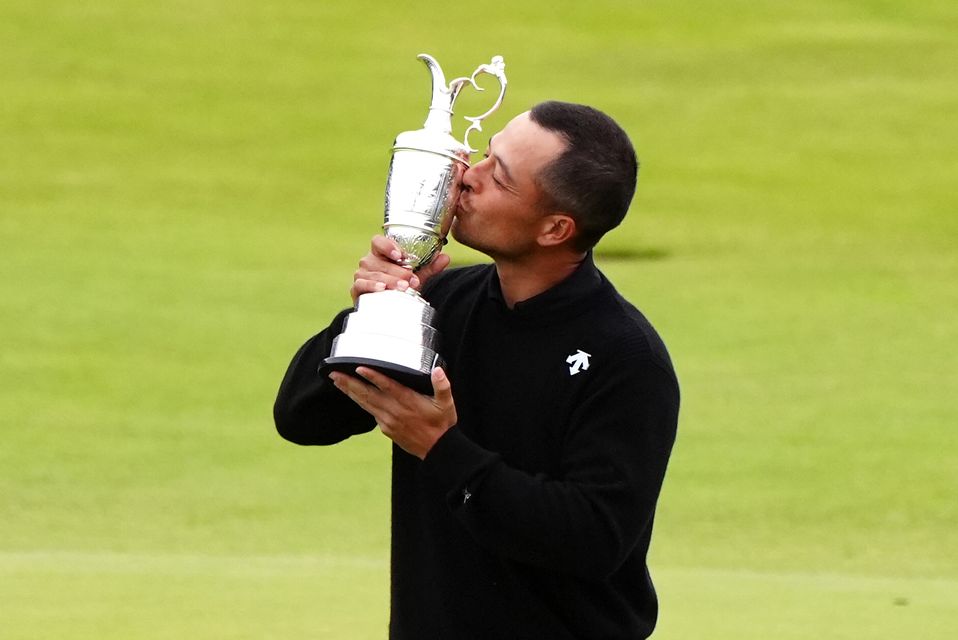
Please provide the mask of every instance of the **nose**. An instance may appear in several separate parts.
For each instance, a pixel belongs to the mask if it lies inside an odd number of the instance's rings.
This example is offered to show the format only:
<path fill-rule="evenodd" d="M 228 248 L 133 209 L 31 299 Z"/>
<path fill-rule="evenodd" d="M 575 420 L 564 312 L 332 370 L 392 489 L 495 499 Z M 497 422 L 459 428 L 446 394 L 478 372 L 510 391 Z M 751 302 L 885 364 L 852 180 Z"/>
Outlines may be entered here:
<path fill-rule="evenodd" d="M 475 164 L 464 171 L 462 178 L 462 185 L 464 191 L 473 191 L 477 183 L 474 170 Z"/>
<path fill-rule="evenodd" d="M 488 159 L 486 158 L 468 168 L 464 173 L 462 179 L 462 183 L 465 190 L 471 191 L 475 191 L 480 187 L 481 183 L 480 179 L 483 166 L 487 163 Z"/>

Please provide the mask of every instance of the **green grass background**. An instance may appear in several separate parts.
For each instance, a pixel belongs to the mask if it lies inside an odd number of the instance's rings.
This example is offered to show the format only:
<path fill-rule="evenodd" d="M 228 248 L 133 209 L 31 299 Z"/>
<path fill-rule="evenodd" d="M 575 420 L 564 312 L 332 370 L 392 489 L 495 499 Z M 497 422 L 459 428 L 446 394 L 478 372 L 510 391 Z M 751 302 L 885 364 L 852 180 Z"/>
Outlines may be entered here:
<path fill-rule="evenodd" d="M 4 0 L 0 16 L 0 638 L 250 638 L 382 639 L 388 614 L 388 441 L 375 433 L 330 449 L 296 448 L 274 435 L 270 405 L 291 354 L 347 302 L 352 270 L 378 227 L 389 146 L 396 133 L 421 126 L 430 83 L 415 54 L 433 53 L 450 76 L 464 74 L 497 52 L 505 57 L 511 86 L 502 111 L 486 123 L 489 133 L 538 100 L 554 98 L 591 103 L 614 115 L 634 137 L 643 166 L 631 217 L 603 242 L 597 261 L 620 289 L 652 318 L 670 346 L 684 388 L 680 433 L 659 509 L 651 563 L 663 606 L 657 639 L 952 638 L 958 630 L 958 116 L 958 8 L 952 0 L 641 1 L 440 3 L 207 0 Z M 488 95 L 465 95 L 459 113 L 484 110 Z M 453 244 L 448 250 L 460 264 L 479 257 Z"/>

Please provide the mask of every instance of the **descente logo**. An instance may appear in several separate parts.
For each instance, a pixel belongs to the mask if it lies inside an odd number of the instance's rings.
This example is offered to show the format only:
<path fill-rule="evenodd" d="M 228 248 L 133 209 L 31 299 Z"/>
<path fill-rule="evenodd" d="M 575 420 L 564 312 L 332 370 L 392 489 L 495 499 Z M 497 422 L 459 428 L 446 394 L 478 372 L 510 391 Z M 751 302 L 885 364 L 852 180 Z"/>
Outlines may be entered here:
<path fill-rule="evenodd" d="M 591 355 L 577 348 L 577 352 L 567 357 L 566 361 L 570 366 L 569 370 L 570 376 L 576 375 L 582 371 L 588 370 L 590 366 L 590 360 Z"/>

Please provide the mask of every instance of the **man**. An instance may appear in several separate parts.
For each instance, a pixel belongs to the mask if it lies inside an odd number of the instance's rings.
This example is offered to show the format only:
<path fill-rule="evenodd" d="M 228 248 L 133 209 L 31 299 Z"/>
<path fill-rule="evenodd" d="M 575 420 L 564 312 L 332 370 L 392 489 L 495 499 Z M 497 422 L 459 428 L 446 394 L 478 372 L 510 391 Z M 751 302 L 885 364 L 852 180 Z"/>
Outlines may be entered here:
<path fill-rule="evenodd" d="M 326 379 L 316 373 L 349 309 L 296 353 L 280 389 L 274 412 L 281 436 L 300 444 L 331 444 L 378 426 L 393 441 L 391 639 L 637 639 L 651 635 L 657 616 L 657 601 L 646 565 L 654 512 L 675 435 L 679 401 L 677 381 L 666 349 L 648 321 L 618 294 L 593 263 L 591 249 L 601 236 L 623 219 L 634 191 L 638 164 L 629 138 L 613 120 L 589 107 L 548 101 L 517 117 L 491 139 L 485 159 L 467 170 L 451 233 L 455 239 L 490 256 L 495 264 L 445 270 L 450 260 L 443 253 L 416 275 L 398 266 L 399 249 L 384 237 L 377 237 L 355 276 L 351 295 L 392 288 L 417 287 L 436 309 L 446 368 L 432 371 L 433 396 L 420 395 L 375 371 L 359 367 L 356 377 L 335 372 Z"/>

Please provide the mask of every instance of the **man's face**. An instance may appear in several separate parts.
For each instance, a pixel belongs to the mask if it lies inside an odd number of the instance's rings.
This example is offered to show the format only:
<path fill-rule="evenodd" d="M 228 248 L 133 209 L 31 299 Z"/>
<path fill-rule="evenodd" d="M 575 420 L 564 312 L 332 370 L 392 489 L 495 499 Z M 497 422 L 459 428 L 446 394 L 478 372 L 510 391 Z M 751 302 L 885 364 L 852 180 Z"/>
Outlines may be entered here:
<path fill-rule="evenodd" d="M 452 235 L 459 242 L 482 252 L 493 258 L 516 258 L 525 255 L 534 247 L 543 227 L 545 214 L 540 203 L 542 194 L 535 180 L 540 171 L 561 154 L 567 144 L 559 135 L 536 124 L 526 112 L 516 117 L 500 132 L 491 139 L 484 159 L 468 169 L 463 176 L 463 191 L 452 227 Z"/>

